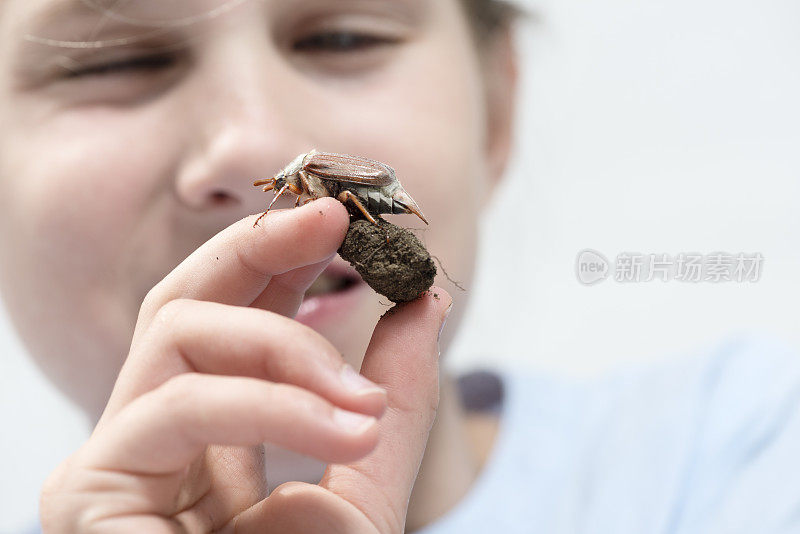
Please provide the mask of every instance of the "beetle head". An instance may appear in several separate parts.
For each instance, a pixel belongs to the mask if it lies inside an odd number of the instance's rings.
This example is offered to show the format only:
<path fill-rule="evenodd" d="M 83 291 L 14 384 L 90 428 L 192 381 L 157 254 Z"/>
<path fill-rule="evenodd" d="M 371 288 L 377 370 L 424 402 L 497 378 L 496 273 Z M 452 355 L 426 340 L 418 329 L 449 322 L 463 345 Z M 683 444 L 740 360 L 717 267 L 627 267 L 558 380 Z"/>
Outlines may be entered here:
<path fill-rule="evenodd" d="M 404 213 L 413 214 L 419 217 L 426 225 L 428 222 L 422 213 L 418 205 L 408 193 L 401 187 L 399 187 L 392 196 L 393 202 L 393 213 Z"/>
<path fill-rule="evenodd" d="M 286 183 L 285 175 L 284 171 L 282 171 L 275 175 L 273 179 L 274 181 L 274 186 L 275 190 L 280 190 Z"/>

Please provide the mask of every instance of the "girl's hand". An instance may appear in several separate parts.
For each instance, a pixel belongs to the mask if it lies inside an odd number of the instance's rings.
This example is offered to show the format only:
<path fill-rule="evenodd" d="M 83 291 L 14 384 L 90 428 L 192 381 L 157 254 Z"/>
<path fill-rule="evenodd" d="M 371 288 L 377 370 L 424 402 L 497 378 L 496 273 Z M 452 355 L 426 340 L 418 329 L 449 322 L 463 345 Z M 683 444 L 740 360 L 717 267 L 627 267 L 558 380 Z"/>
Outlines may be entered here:
<path fill-rule="evenodd" d="M 271 213 L 254 229 L 255 216 L 240 221 L 207 242 L 150 291 L 141 308 L 130 351 L 104 413 L 88 442 L 50 475 L 42 495 L 41 512 L 44 532 L 161 533 L 183 532 L 370 533 L 401 533 L 404 528 L 406 509 L 438 403 L 438 335 L 451 299 L 442 289 L 388 312 L 377 324 L 361 370 L 373 383 L 348 373 L 339 352 L 317 332 L 292 320 L 308 287 L 333 258 L 347 231 L 347 212 L 337 200 L 320 199 L 301 208 Z M 320 484 L 284 483 L 267 498 L 263 464 L 263 442 L 269 442 L 330 463 Z"/>

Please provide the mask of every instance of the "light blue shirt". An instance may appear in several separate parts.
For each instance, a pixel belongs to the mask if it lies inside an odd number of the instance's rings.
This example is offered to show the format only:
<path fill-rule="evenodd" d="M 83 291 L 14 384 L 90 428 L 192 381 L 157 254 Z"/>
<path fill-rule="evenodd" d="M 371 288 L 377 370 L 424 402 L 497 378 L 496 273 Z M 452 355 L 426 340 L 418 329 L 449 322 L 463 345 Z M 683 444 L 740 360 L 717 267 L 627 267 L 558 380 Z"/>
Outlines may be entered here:
<path fill-rule="evenodd" d="M 502 371 L 505 397 L 499 434 L 491 456 L 469 493 L 453 510 L 417 534 L 514 533 L 580 534 L 734 534 L 800 533 L 800 354 L 768 337 L 749 334 L 729 339 L 709 354 L 699 354 L 681 361 L 626 370 L 595 382 L 579 384 L 531 373 Z"/>
<path fill-rule="evenodd" d="M 800 533 L 800 354 L 767 336 L 741 335 L 726 341 L 709 354 L 698 354 L 681 361 L 631 368 L 594 382 L 579 383 L 531 372 L 500 371 L 505 391 L 500 429 L 490 459 L 465 498 L 449 513 L 416 534 L 527 533 L 566 534 L 754 534 Z"/>

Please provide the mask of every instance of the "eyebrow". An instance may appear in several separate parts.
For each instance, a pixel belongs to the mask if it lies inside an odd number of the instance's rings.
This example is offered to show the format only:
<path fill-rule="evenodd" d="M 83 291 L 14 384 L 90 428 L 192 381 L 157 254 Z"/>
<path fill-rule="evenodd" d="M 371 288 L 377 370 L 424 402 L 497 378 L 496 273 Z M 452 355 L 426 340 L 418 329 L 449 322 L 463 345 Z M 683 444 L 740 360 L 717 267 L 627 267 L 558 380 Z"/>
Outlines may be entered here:
<path fill-rule="evenodd" d="M 39 7 L 34 9 L 28 18 L 31 19 L 27 22 L 37 25 L 44 26 L 55 23 L 62 23 L 66 20 L 72 20 L 86 18 L 92 16 L 96 17 L 105 15 L 110 11 L 112 6 L 106 7 L 102 2 L 98 2 L 94 0 L 52 0 Z M 123 3 L 118 0 L 117 4 Z"/>
<path fill-rule="evenodd" d="M 110 17 L 107 9 L 88 0 L 56 0 L 49 3 L 32 13 L 24 25 L 23 40 L 31 43 L 64 49 L 102 48 L 127 44 L 138 37 L 130 36 L 102 39 L 112 30 L 120 30 L 119 22 Z M 79 39 L 74 30 L 76 26 L 86 28 L 87 34 L 84 39 Z M 142 32 L 139 27 L 139 33 L 151 33 L 151 31 Z M 67 28 L 73 31 L 65 33 Z"/>
<path fill-rule="evenodd" d="M 95 0 L 52 0 L 27 11 L 14 30 L 19 32 L 16 49 L 12 56 L 13 86 L 18 89 L 33 88 L 53 75 L 72 70 L 98 53 L 112 56 L 128 49 L 140 49 L 155 53 L 170 50 L 180 50 L 185 49 L 188 37 L 184 30 L 167 27 L 143 27 L 104 16 L 103 8 L 107 1 L 98 9 L 91 4 L 99 5 Z M 116 0 L 116 5 L 123 5 L 128 2 Z"/>
<path fill-rule="evenodd" d="M 226 0 L 221 2 L 214 8 L 180 18 L 157 20 L 140 19 L 123 15 L 113 8 L 123 7 L 132 0 L 54 0 L 30 16 L 34 30 L 25 32 L 24 39 L 30 42 L 62 48 L 105 48 L 133 44 L 176 31 L 203 21 L 213 19 L 230 11 L 249 0 Z M 43 30 L 68 26 L 67 22 L 94 24 L 86 39 L 57 39 L 43 35 Z M 135 34 L 119 37 L 123 30 L 136 30 Z M 103 34 L 112 36 L 102 40 Z"/>

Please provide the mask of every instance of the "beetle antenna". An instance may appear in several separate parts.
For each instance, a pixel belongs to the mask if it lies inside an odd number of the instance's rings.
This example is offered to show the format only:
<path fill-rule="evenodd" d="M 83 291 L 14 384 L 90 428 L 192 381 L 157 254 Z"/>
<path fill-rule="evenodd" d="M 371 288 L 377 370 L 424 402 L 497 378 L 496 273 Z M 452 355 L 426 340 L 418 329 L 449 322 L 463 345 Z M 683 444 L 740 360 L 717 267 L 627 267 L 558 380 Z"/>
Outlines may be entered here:
<path fill-rule="evenodd" d="M 287 183 L 280 189 L 272 200 L 270 204 L 267 209 L 267 211 L 270 211 L 275 203 L 286 191 L 289 187 L 290 184 Z"/>

